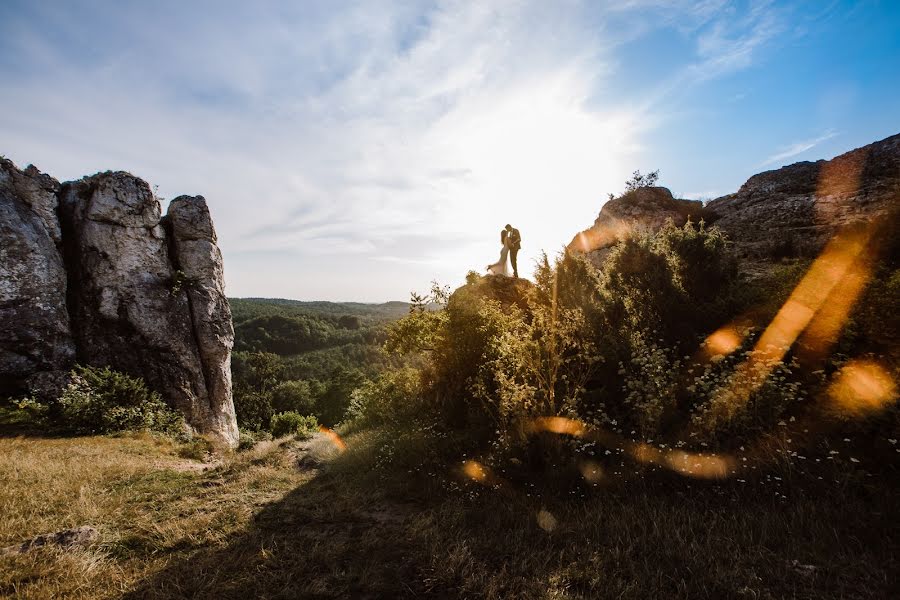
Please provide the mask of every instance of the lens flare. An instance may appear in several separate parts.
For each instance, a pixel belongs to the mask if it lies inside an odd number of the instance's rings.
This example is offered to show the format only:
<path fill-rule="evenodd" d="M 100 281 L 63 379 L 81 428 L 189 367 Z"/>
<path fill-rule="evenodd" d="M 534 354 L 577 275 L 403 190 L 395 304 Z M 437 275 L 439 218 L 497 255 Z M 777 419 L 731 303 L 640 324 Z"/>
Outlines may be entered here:
<path fill-rule="evenodd" d="M 557 525 L 557 520 L 552 513 L 544 509 L 542 509 L 537 513 L 536 518 L 538 524 L 540 528 L 549 533 L 556 529 Z"/>
<path fill-rule="evenodd" d="M 870 276 L 873 251 L 871 244 L 875 227 L 871 226 L 848 228 L 832 239 L 791 294 L 757 342 L 751 355 L 737 367 L 732 381 L 741 383 L 721 388 L 716 395 L 734 411 L 744 405 L 796 342 L 803 335 L 798 354 L 807 364 L 824 355 L 836 339 Z"/>
<path fill-rule="evenodd" d="M 719 355 L 728 355 L 735 351 L 740 346 L 744 336 L 734 325 L 728 325 L 719 329 L 713 333 L 706 339 L 705 344 L 708 354 L 712 356 Z"/>
<path fill-rule="evenodd" d="M 584 478 L 588 483 L 595 484 L 600 483 L 604 477 L 604 470 L 600 464 L 595 461 L 588 460 L 582 462 L 579 466 L 579 470 Z"/>
<path fill-rule="evenodd" d="M 584 424 L 580 421 L 563 417 L 541 417 L 533 420 L 529 427 L 532 432 L 544 431 L 559 434 L 564 434 L 595 441 L 610 448 L 620 449 L 639 463 L 657 465 L 685 476 L 697 478 L 724 478 L 733 472 L 736 462 L 732 457 L 723 455 L 691 453 L 678 450 L 659 448 L 650 444 L 628 440 L 617 434 Z M 599 482 L 604 476 L 603 469 L 595 461 L 584 461 L 579 467 L 583 477 L 590 483 Z"/>
<path fill-rule="evenodd" d="M 490 469 L 475 460 L 466 460 L 462 466 L 462 470 L 466 477 L 479 483 L 488 484 L 491 477 Z"/>
<path fill-rule="evenodd" d="M 860 360 L 855 360 L 846 364 L 837 374 L 832 384 L 829 388 L 829 397 L 834 406 L 839 412 L 848 413 L 853 416 L 863 416 L 880 411 L 898 400 L 897 386 L 888 372 L 875 362 Z"/>
<path fill-rule="evenodd" d="M 571 435 L 575 437 L 581 437 L 585 432 L 585 427 L 583 423 L 577 420 L 564 417 L 555 416 L 557 417 L 540 417 L 533 420 L 529 428 L 531 432 L 540 431 L 545 431 L 554 433 Z"/>
<path fill-rule="evenodd" d="M 345 443 L 336 432 L 324 426 L 319 426 L 319 431 L 325 435 L 337 449 L 341 452 L 345 451 L 347 447 Z"/>

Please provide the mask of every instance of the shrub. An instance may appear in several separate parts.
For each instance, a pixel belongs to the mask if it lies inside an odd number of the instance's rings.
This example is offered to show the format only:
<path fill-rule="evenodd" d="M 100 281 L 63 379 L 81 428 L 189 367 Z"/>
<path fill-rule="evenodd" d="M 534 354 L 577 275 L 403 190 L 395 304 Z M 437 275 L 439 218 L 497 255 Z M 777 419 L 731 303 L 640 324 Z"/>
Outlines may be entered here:
<path fill-rule="evenodd" d="M 158 393 L 149 390 L 143 380 L 107 368 L 78 367 L 70 373 L 72 381 L 65 389 L 59 401 L 60 415 L 65 427 L 80 433 L 108 433 L 117 431 L 150 430 L 175 435 L 183 435 L 185 428 L 183 418 L 164 403 Z"/>
<path fill-rule="evenodd" d="M 292 435 L 307 436 L 318 430 L 318 423 L 315 416 L 304 416 L 292 411 L 278 413 L 272 416 L 270 425 L 271 432 L 274 437 L 282 437 L 288 435 Z"/>
<path fill-rule="evenodd" d="M 655 185 L 659 177 L 659 170 L 651 172 L 645 175 L 641 174 L 639 170 L 633 172 L 631 179 L 626 182 L 625 187 L 626 193 L 645 187 L 651 187 Z"/>
<path fill-rule="evenodd" d="M 405 367 L 383 373 L 374 380 L 366 382 L 352 393 L 349 413 L 351 417 L 366 425 L 400 424 L 414 419 L 416 410 L 421 404 L 422 385 L 420 370 L 409 367 Z"/>
<path fill-rule="evenodd" d="M 253 431 L 244 429 L 240 429 L 239 434 L 239 438 L 238 451 L 244 451 L 253 448 L 257 442 L 271 440 L 272 436 L 268 432 L 260 431 Z"/>

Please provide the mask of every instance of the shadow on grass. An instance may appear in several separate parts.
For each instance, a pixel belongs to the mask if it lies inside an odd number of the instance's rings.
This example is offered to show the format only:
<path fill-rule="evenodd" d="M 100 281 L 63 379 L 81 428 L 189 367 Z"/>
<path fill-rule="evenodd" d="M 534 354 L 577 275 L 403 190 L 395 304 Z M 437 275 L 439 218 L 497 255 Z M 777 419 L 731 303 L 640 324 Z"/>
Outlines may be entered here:
<path fill-rule="evenodd" d="M 898 573 L 898 530 L 893 510 L 900 496 L 895 485 L 834 488 L 757 482 L 752 488 L 735 483 L 659 485 L 641 483 L 572 496 L 525 487 L 501 491 L 463 484 L 457 489 L 442 488 L 416 474 L 384 480 L 363 465 L 343 465 L 338 462 L 255 514 L 249 527 L 223 547 L 207 548 L 173 558 L 165 568 L 141 582 L 126 598 L 390 598 L 418 597 L 571 598 L 781 598 L 860 598 L 889 597 Z"/>

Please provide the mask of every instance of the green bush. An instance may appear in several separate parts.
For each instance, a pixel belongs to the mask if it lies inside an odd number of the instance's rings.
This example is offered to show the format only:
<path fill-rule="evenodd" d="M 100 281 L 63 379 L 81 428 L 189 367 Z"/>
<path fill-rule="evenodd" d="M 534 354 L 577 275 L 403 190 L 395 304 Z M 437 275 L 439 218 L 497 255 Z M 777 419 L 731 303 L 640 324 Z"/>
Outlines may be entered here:
<path fill-rule="evenodd" d="M 148 389 L 143 380 L 106 368 L 84 367 L 78 366 L 71 374 L 72 379 L 59 400 L 60 417 L 65 427 L 80 433 L 108 433 L 118 431 L 149 430 L 174 435 L 183 435 L 186 426 L 180 414 L 168 407 L 157 393 Z"/>
<path fill-rule="evenodd" d="M 278 413 L 272 416 L 270 425 L 271 432 L 274 437 L 282 437 L 288 435 L 293 435 L 308 436 L 318 430 L 318 423 L 315 416 L 304 416 L 292 411 Z"/>
<path fill-rule="evenodd" d="M 349 414 L 361 424 L 374 426 L 391 423 L 407 423 L 415 417 L 414 413 L 421 404 L 420 396 L 422 391 L 420 370 L 407 367 L 386 372 L 375 379 L 366 382 L 352 393 Z"/>
<path fill-rule="evenodd" d="M 244 451 L 252 448 L 260 441 L 272 440 L 272 436 L 268 432 L 262 431 L 254 431 L 243 429 L 239 429 L 239 438 L 238 451 Z"/>

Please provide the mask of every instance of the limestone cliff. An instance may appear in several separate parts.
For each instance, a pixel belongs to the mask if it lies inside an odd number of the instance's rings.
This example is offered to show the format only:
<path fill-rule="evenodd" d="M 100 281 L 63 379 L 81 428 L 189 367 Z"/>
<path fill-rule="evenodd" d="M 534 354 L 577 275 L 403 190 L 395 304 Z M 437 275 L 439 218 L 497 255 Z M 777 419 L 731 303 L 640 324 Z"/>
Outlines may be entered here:
<path fill-rule="evenodd" d="M 69 325 L 69 318 L 66 301 L 66 273 L 61 250 L 61 235 L 57 213 L 59 183 L 31 166 L 22 173 L 7 159 L 0 159 L 0 389 L 28 388 L 42 393 L 45 388 L 59 387 L 62 377 L 74 360 L 75 348 Z"/>
<path fill-rule="evenodd" d="M 172 202 L 167 218 L 161 216 L 159 203 L 146 182 L 126 172 L 105 172 L 61 185 L 31 167 L 23 173 L 7 161 L 2 165 L 0 230 L 4 243 L 0 261 L 3 325 L 0 334 L 0 380 L 8 392 L 14 388 L 36 391 L 34 380 L 67 370 L 75 363 L 108 367 L 141 377 L 184 415 L 196 431 L 217 437 L 231 446 L 238 440 L 231 391 L 230 360 L 233 337 L 230 311 L 224 292 L 222 260 L 205 200 L 183 197 Z"/>

